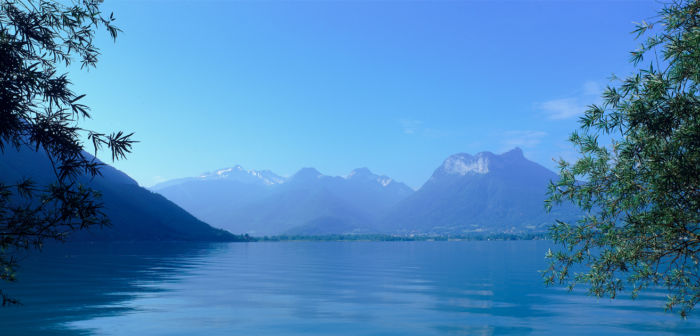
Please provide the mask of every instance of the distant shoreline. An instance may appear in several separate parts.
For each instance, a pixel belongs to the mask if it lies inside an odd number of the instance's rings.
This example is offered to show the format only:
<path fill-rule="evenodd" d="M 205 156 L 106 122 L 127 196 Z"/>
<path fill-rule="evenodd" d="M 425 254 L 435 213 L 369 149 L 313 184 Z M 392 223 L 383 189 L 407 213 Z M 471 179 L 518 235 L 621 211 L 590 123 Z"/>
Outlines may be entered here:
<path fill-rule="evenodd" d="M 390 242 L 413 241 L 488 241 L 497 240 L 501 241 L 514 240 L 550 240 L 549 233 L 540 232 L 538 233 L 476 233 L 461 235 L 431 235 L 427 234 L 413 235 L 369 234 L 340 234 L 318 235 L 290 235 L 258 236 L 252 236 L 248 234 L 232 234 L 228 237 L 222 239 L 212 240 L 180 240 L 176 239 L 154 240 L 145 239 L 127 240 L 77 240 L 55 241 L 47 242 L 46 245 L 50 245 L 64 243 L 85 243 L 90 244 L 110 242 L 119 243 L 157 242 L 168 243 L 184 243 L 188 242 L 197 243 L 239 243 L 262 242 L 284 242 L 307 241 L 329 242 L 348 241 L 366 242 L 373 241 L 377 242 L 384 241 Z"/>
<path fill-rule="evenodd" d="M 399 235 L 377 234 L 343 234 L 321 235 L 283 235 L 256 237 L 250 237 L 252 242 L 273 242 L 296 241 L 393 241 L 475 241 L 498 240 L 548 240 L 550 236 L 546 233 L 520 233 L 516 234 L 500 233 L 492 234 L 479 234 L 457 235 Z"/>

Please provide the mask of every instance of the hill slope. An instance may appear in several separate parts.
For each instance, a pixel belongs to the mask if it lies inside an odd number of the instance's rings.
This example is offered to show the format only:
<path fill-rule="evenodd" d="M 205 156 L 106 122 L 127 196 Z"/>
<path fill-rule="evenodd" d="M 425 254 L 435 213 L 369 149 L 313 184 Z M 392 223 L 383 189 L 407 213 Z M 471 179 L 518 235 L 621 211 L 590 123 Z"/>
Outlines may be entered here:
<path fill-rule="evenodd" d="M 71 236 L 70 240 L 118 241 L 153 240 L 218 241 L 233 241 L 241 238 L 223 230 L 216 229 L 197 219 L 175 204 L 162 196 L 139 186 L 135 181 L 122 172 L 106 164 L 102 169 L 102 175 L 92 179 L 84 178 L 80 180 L 102 193 L 103 210 L 110 219 L 111 226 L 103 228 L 94 228 L 76 232 Z M 54 180 L 47 155 L 27 149 L 19 151 L 7 146 L 4 153 L 0 154 L 0 181 L 7 183 L 13 183 L 24 177 L 29 177 L 38 183 L 48 183 Z"/>

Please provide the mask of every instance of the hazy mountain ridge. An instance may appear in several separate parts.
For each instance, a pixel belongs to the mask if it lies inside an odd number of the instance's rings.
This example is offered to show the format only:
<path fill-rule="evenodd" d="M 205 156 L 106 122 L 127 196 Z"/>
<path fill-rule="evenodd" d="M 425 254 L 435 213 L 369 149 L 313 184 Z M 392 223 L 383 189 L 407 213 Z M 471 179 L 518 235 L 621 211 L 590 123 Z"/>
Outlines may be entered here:
<path fill-rule="evenodd" d="M 165 182 L 150 188 L 161 193 L 199 218 L 213 225 L 237 232 L 245 232 L 257 235 L 279 234 L 289 232 L 301 233 L 329 231 L 327 226 L 334 226 L 333 234 L 343 227 L 342 233 L 372 232 L 374 224 L 394 204 L 413 192 L 411 188 L 388 177 L 374 174 L 366 168 L 355 169 L 346 177 L 324 175 L 314 168 L 303 168 L 287 179 L 268 171 L 246 170 L 239 166 L 236 171 L 248 175 L 243 178 L 239 175 L 235 177 L 217 173 L 224 171 L 228 173 L 228 169 L 215 171 L 198 177 Z M 273 176 L 275 183 L 263 182 Z M 259 175 L 253 172 L 266 172 Z"/>
<path fill-rule="evenodd" d="M 97 227 L 74 232 L 68 240 L 115 241 L 164 240 L 205 241 L 230 241 L 238 239 L 235 235 L 220 229 L 216 229 L 197 219 L 164 197 L 139 186 L 137 182 L 124 173 L 108 165 L 104 165 L 101 170 L 101 176 L 79 178 L 81 182 L 101 192 L 104 206 L 103 210 L 111 222 L 111 226 L 102 228 Z M 47 155 L 42 152 L 36 152 L 28 148 L 22 148 L 19 152 L 11 147 L 6 147 L 4 153 L 0 153 L 0 175 L 3 183 L 14 183 L 27 177 L 40 184 L 46 184 L 55 181 Z"/>
<path fill-rule="evenodd" d="M 287 179 L 268 170 L 247 170 L 237 164 L 236 166 L 225 168 L 210 172 L 208 172 L 196 177 L 190 177 L 175 179 L 156 184 L 149 189 L 156 191 L 172 186 L 194 181 L 231 181 L 266 185 L 280 184 L 285 182 Z"/>

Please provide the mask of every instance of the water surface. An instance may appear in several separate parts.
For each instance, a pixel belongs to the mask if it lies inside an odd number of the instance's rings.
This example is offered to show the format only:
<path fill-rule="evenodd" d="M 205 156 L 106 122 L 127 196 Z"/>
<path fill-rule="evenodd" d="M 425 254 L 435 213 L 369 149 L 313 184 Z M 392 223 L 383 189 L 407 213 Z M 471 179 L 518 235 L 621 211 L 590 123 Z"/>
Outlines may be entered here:
<path fill-rule="evenodd" d="M 537 271 L 545 267 L 544 253 L 552 244 L 545 241 L 467 241 L 463 242 L 302 242 L 203 244 L 150 243 L 146 244 L 72 244 L 50 247 L 40 254 L 27 257 L 19 274 L 19 282 L 5 288 L 23 301 L 23 306 L 0 309 L 0 324 L 4 335 L 43 334 L 123 335 L 427 335 L 556 334 L 644 334 L 653 335 L 700 334 L 700 318 L 681 320 L 677 314 L 663 312 L 664 293 L 649 293 L 633 301 L 625 295 L 613 301 L 588 297 L 581 291 L 571 293 L 562 288 L 545 288 Z"/>

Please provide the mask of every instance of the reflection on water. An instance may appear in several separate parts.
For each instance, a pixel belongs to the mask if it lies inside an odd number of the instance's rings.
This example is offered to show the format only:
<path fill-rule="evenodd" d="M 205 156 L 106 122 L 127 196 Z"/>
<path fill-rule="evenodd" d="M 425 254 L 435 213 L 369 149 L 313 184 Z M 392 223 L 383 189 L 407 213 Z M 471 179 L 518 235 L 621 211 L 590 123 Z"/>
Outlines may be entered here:
<path fill-rule="evenodd" d="M 51 248 L 26 260 L 18 283 L 7 290 L 23 300 L 24 306 L 0 309 L 3 334 L 191 335 L 196 334 L 216 335 L 247 334 L 264 335 L 297 334 L 335 335 L 530 334 L 700 334 L 700 319 L 680 320 L 676 314 L 662 312 L 664 297 L 654 293 L 633 301 L 622 298 L 614 301 L 591 298 L 580 292 L 569 293 L 563 288 L 545 288 L 536 271 L 545 267 L 543 256 L 550 243 L 539 241 L 496 241 L 492 242 L 311 242 L 196 244 L 161 243 L 157 244 L 66 245 Z"/>

